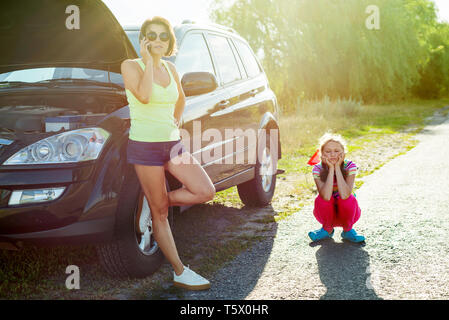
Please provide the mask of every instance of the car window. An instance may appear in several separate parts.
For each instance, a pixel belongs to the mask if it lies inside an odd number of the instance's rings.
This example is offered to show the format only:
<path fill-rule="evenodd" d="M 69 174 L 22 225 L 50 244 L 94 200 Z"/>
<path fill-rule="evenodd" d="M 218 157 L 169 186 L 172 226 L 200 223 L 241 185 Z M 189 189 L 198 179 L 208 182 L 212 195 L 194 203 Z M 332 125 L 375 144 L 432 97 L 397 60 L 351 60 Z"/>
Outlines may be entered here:
<path fill-rule="evenodd" d="M 208 39 L 215 56 L 222 79 L 222 84 L 226 84 L 241 79 L 241 75 L 234 55 L 228 41 L 225 37 L 216 35 L 209 34 Z"/>
<path fill-rule="evenodd" d="M 112 83 L 123 84 L 123 80 L 121 74 L 110 72 L 108 76 L 108 71 L 94 69 L 84 68 L 54 67 L 48 67 L 44 68 L 35 68 L 13 71 L 6 73 L 0 74 L 0 81 L 5 81 L 10 82 L 17 81 L 31 83 L 48 80 L 61 79 L 65 78 L 74 79 L 83 79 L 104 82 L 109 82 L 109 78 Z"/>
<path fill-rule="evenodd" d="M 261 73 L 261 70 L 257 61 L 252 51 L 247 44 L 243 43 L 242 41 L 236 40 L 234 42 L 237 47 L 238 50 L 241 58 L 242 58 L 245 68 L 249 77 L 253 77 L 256 76 Z"/>
<path fill-rule="evenodd" d="M 30 82 L 36 82 L 44 80 L 53 79 L 53 77 L 55 72 L 55 68 L 36 68 L 32 69 L 27 69 L 14 71 L 10 72 L 0 75 L 0 81 L 7 81 L 11 82 L 15 81 Z"/>
<path fill-rule="evenodd" d="M 70 77 L 74 79 L 86 79 L 98 81 L 107 82 L 108 81 L 108 77 L 107 72 L 100 70 L 91 69 L 77 68 L 72 68 Z"/>
<path fill-rule="evenodd" d="M 210 56 L 209 50 L 202 34 L 198 33 L 194 33 L 186 35 L 182 42 L 181 46 L 176 56 L 175 64 L 180 78 L 186 73 L 191 72 L 209 72 L 216 75 L 214 69 Z"/>
<path fill-rule="evenodd" d="M 236 58 L 240 72 L 242 76 L 244 79 L 248 78 L 248 76 L 243 65 L 241 58 L 240 58 L 237 50 L 235 46 L 231 40 L 231 45 L 233 53 Z"/>

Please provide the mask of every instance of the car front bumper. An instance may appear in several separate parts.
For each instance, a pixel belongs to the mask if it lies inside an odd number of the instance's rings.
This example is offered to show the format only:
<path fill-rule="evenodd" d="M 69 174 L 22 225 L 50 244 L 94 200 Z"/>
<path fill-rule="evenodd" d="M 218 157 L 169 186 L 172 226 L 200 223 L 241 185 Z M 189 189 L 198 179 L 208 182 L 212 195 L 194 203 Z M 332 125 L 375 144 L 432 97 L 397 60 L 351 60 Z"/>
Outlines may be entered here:
<path fill-rule="evenodd" d="M 20 241 L 42 244 L 52 244 L 108 241 L 112 237 L 118 199 L 118 192 L 110 188 L 115 186 L 111 179 L 113 175 L 107 173 L 104 167 L 98 165 L 94 162 L 86 162 L 85 164 L 70 165 L 57 167 L 45 166 L 30 168 L 21 167 L 7 168 L 0 168 L 0 242 L 16 243 Z M 8 205 L 14 191 L 36 189 L 65 187 L 64 191 L 56 200 L 45 202 L 27 203 L 19 205 Z"/>

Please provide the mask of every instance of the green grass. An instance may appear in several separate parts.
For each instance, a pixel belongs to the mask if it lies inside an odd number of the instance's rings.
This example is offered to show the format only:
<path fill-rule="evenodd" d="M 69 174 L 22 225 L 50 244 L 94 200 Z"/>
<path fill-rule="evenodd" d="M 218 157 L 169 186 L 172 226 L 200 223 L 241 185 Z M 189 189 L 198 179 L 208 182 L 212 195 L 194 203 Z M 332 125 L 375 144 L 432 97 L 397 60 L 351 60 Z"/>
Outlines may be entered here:
<path fill-rule="evenodd" d="M 449 104 L 449 99 L 434 101 L 413 101 L 405 103 L 386 105 L 362 105 L 356 102 L 332 102 L 328 101 L 320 102 L 306 102 L 293 114 L 283 115 L 280 120 L 282 149 L 289 158 L 301 156 L 311 156 L 316 148 L 318 138 L 328 130 L 340 133 L 347 139 L 357 138 L 370 134 L 375 134 L 379 135 L 392 134 L 411 128 L 416 131 L 422 128 L 425 124 L 425 118 L 430 116 L 437 110 Z"/>
<path fill-rule="evenodd" d="M 354 145 L 349 145 L 349 152 L 362 148 L 364 144 L 369 142 L 377 137 L 398 133 L 408 129 L 415 133 L 424 127 L 426 123 L 425 118 L 429 117 L 437 110 L 449 104 L 449 100 L 440 100 L 436 101 L 414 101 L 406 103 L 387 105 L 362 105 L 353 101 L 349 107 L 348 103 L 326 102 L 327 108 L 333 111 L 328 111 L 318 102 L 306 102 L 295 114 L 283 115 L 280 120 L 281 141 L 283 157 L 279 162 L 279 167 L 287 169 L 291 172 L 307 172 L 305 163 L 311 157 L 317 148 L 319 137 L 329 130 L 340 134 L 348 140 L 359 138 L 366 136 L 365 140 L 361 139 Z M 352 117 L 348 117 L 345 108 L 350 108 Z"/>
<path fill-rule="evenodd" d="M 225 204 L 238 207 L 242 206 L 242 203 L 239 197 L 237 187 L 236 186 L 217 192 L 214 198 L 214 199 L 207 203 L 216 203 Z"/>
<path fill-rule="evenodd" d="M 96 260 L 96 253 L 93 246 L 75 247 L 64 246 L 49 248 L 39 248 L 32 246 L 26 246 L 20 251 L 0 251 L 0 260 L 1 264 L 0 273 L 0 297 L 8 297 L 12 299 L 42 294 L 45 292 L 65 288 L 65 282 L 50 280 L 53 278 L 66 277 L 65 269 L 68 265 L 84 263 Z"/>

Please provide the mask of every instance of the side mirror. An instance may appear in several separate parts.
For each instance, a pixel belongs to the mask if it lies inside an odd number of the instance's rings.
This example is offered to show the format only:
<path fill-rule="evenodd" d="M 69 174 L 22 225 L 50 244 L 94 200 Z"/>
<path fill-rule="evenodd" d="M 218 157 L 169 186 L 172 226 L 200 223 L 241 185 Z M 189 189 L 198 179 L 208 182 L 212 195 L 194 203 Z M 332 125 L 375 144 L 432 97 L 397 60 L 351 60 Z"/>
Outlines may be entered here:
<path fill-rule="evenodd" d="M 186 96 L 193 96 L 211 92 L 215 90 L 218 86 L 217 81 L 214 75 L 208 72 L 190 72 L 192 73 L 187 73 L 183 75 L 181 82 L 184 92 Z"/>

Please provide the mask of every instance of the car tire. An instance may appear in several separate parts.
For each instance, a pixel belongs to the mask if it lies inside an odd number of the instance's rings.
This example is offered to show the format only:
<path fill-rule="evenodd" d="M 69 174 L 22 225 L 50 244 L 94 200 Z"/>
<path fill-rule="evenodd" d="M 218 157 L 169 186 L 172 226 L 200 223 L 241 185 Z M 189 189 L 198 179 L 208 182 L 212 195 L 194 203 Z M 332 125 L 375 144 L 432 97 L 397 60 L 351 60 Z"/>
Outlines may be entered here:
<path fill-rule="evenodd" d="M 111 275 L 115 277 L 142 278 L 149 276 L 158 270 L 165 260 L 163 253 L 152 236 L 151 223 L 151 213 L 139 182 L 136 175 L 129 175 L 122 188 L 123 192 L 120 197 L 116 219 L 116 223 L 114 240 L 110 242 L 97 245 L 97 250 L 100 261 L 105 270 Z M 145 213 L 150 216 L 145 238 L 140 232 L 139 220 L 138 222 L 139 213 Z M 173 207 L 169 207 L 168 218 L 171 227 L 173 230 Z M 167 180 L 166 181 L 167 191 L 171 191 L 170 190 Z"/>
<path fill-rule="evenodd" d="M 270 145 L 272 146 L 277 145 L 271 141 L 275 138 L 268 133 L 266 133 L 266 138 L 264 142 L 263 139 L 259 139 L 259 148 L 262 148 L 261 153 L 262 156 L 257 156 L 255 170 L 255 176 L 253 179 L 238 185 L 237 186 L 239 196 L 241 200 L 245 205 L 253 207 L 262 207 L 268 205 L 271 201 L 273 197 L 276 185 L 277 157 L 277 150 L 270 150 Z"/>

